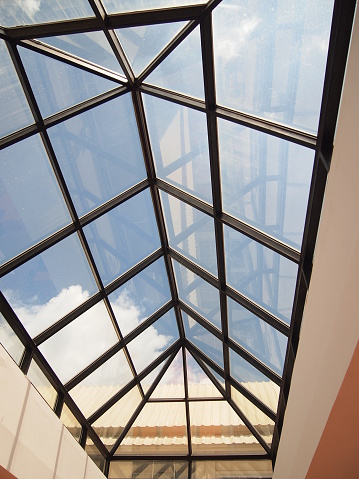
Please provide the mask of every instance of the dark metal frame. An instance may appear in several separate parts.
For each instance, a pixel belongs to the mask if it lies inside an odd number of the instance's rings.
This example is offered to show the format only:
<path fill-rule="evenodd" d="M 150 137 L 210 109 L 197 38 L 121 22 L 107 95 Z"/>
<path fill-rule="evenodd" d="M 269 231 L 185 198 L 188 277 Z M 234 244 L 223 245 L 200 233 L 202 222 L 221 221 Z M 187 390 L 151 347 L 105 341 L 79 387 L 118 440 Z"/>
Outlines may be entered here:
<path fill-rule="evenodd" d="M 116 449 L 178 352 L 181 351 L 185 378 L 185 403 L 187 416 L 188 456 L 143 456 L 142 460 L 183 460 L 189 462 L 189 478 L 193 461 L 210 458 L 192 454 L 190 418 L 185 348 L 189 350 L 191 354 L 263 447 L 265 455 L 220 455 L 217 460 L 272 460 L 274 467 L 298 344 L 301 320 L 310 280 L 315 244 L 326 180 L 330 165 L 337 115 L 356 0 L 336 0 L 335 4 L 319 128 L 317 137 L 279 124 L 219 106 L 216 102 L 211 12 L 222 0 L 211 0 L 204 5 L 113 15 L 107 15 L 99 0 L 89 0 L 95 16 L 89 19 L 79 19 L 41 25 L 33 25 L 10 28 L 0 28 L 0 38 L 5 40 L 36 123 L 0 140 L 0 150 L 39 132 L 72 218 L 72 224 L 42 241 L 0 267 L 0 278 L 71 234 L 77 232 L 100 291 L 32 340 L 4 297 L 0 292 L 0 310 L 26 348 L 20 366 L 25 375 L 34 358 L 59 395 L 54 411 L 60 416 L 64 402 L 82 426 L 81 445 L 85 447 L 88 435 L 106 460 L 105 473 L 109 468 L 109 460 L 138 459 L 134 456 L 115 456 Z M 219 117 L 315 150 L 315 162 L 302 247 L 299 251 L 224 213 L 222 209 L 217 121 Z M 83 217 L 78 217 L 47 132 L 47 128 L 128 92 L 131 93 L 147 174 L 146 179 Z M 206 113 L 213 201 L 212 206 L 157 178 L 141 94 L 151 95 Z M 146 188 L 150 190 L 162 247 L 108 286 L 104 286 L 82 228 Z M 223 225 L 227 225 L 297 264 L 299 268 L 290 328 L 282 321 L 227 285 L 225 272 Z M 47 118 L 43 119 L 17 49 L 18 44 L 117 82 L 117 88 Z M 101 300 L 104 301 L 120 341 L 66 384 L 62 384 L 37 347 Z M 214 220 L 217 259 L 218 279 L 171 248 L 169 244 L 159 191 L 161 190 L 196 208 Z M 107 296 L 163 255 L 172 297 L 170 301 L 127 336 L 123 337 Z M 282 378 L 228 336 L 227 295 L 288 337 L 287 354 Z M 205 101 L 199 100 L 159 88 L 143 84 L 147 77 L 197 25 L 200 25 Z M 122 348 L 134 374 L 134 379 L 88 418 L 85 418 L 69 394 L 70 390 Z M 112 29 L 129 26 L 137 26 L 185 20 L 189 22 L 137 79 Z M 125 74 L 125 78 L 41 43 L 41 37 L 103 30 Z M 137 374 L 126 345 L 173 307 L 175 311 L 180 339 L 142 372 Z M 204 318 L 179 299 L 173 265 L 173 261 L 177 261 L 219 290 L 222 332 Z M 248 391 L 231 376 L 229 357 L 230 348 L 282 388 L 277 415 Z M 109 453 L 91 425 L 95 421 L 137 384 L 143 400 Z M 224 371 L 185 337 L 181 311 L 187 313 L 223 343 Z M 271 449 L 231 398 L 231 386 L 235 388 L 276 423 Z M 144 393 L 140 381 L 165 360 L 165 364 L 148 392 Z M 209 368 L 225 379 L 225 390 L 218 382 Z"/>

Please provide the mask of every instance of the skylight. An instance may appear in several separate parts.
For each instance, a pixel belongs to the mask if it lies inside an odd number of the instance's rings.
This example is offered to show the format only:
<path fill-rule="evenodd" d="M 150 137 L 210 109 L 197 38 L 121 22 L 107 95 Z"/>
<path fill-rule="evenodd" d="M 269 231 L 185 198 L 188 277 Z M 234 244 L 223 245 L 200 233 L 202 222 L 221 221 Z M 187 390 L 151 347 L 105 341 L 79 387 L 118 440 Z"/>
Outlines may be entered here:
<path fill-rule="evenodd" d="M 289 388 L 294 343 L 305 298 L 301 289 L 304 267 L 309 236 L 313 200 L 321 145 L 317 140 L 323 90 L 334 1 L 241 2 L 233 0 L 190 1 L 45 1 L 0 3 L 0 98 L 3 118 L 0 128 L 0 289 L 0 341 L 86 451 L 110 478 L 155 477 L 197 478 L 208 477 L 271 477 L 285 406 L 284 385 Z"/>

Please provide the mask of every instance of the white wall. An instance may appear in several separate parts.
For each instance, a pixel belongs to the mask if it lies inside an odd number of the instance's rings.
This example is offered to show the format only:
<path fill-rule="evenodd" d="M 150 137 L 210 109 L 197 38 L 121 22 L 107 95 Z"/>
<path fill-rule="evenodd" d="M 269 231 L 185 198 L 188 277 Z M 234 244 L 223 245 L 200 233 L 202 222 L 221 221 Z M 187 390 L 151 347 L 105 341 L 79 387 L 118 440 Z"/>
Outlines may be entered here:
<path fill-rule="evenodd" d="M 1 387 L 0 400 L 0 464 L 19 479 L 104 479 L 105 477 L 77 442 L 50 408 L 43 398 L 31 384 L 1 345 L 0 346 L 0 383 Z"/>

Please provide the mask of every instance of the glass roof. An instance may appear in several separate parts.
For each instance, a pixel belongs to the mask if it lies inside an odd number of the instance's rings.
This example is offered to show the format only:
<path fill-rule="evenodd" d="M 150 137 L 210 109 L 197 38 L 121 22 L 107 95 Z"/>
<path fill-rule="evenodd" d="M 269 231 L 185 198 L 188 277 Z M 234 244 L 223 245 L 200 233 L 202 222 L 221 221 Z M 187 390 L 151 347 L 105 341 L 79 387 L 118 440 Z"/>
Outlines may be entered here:
<path fill-rule="evenodd" d="M 90 456 L 116 474 L 139 478 L 138 460 L 142 454 L 165 478 L 169 470 L 177 471 L 175 477 L 196 477 L 218 454 L 229 471 L 245 469 L 252 460 L 254 477 L 270 477 L 269 460 L 275 461 L 279 418 L 278 402 L 293 352 L 291 339 L 296 329 L 302 275 L 319 150 L 317 136 L 334 2 L 325 0 L 304 3 L 299 0 L 268 2 L 226 0 L 50 1 L 31 2 L 16 0 L 10 6 L 0 1 L 0 102 L 3 107 L 0 131 L 0 341 Z"/>

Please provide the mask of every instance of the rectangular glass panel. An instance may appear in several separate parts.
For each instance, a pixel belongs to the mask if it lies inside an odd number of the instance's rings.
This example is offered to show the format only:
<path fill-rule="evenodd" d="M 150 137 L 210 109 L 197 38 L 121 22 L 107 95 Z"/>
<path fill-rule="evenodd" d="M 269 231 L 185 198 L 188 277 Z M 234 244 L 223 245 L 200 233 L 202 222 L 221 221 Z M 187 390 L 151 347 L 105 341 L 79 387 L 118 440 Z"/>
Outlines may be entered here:
<path fill-rule="evenodd" d="M 226 460 L 210 460 L 206 461 L 194 461 L 192 464 L 192 479 L 202 479 L 206 477 L 213 479 L 229 479 L 245 477 L 246 478 L 256 478 L 254 479 L 265 478 L 267 479 L 273 477 L 273 472 L 271 460 L 232 460 L 234 461 Z"/>
<path fill-rule="evenodd" d="M 109 295 L 109 298 L 114 314 L 124 337 L 129 333 L 166 303 L 171 300 L 171 295 L 167 275 L 163 258 L 160 258 L 149 266 L 136 275 L 122 286 Z"/>
<path fill-rule="evenodd" d="M 147 178 L 131 97 L 127 94 L 87 111 L 49 129 L 49 135 L 79 217 L 123 192 L 141 181 Z"/>
<path fill-rule="evenodd" d="M 0 286 L 3 293 L 24 326 L 33 338 L 84 302 L 98 290 L 89 265 L 78 237 L 75 233 L 61 241 L 0 279 Z"/>
<path fill-rule="evenodd" d="M 206 117 L 204 113 L 161 99 L 148 95 L 143 95 L 143 99 L 147 118 L 147 122 L 156 169 L 157 176 L 171 184 L 200 199 L 212 204 L 212 197 Z"/>
<path fill-rule="evenodd" d="M 278 239 L 285 242 L 298 249 L 301 247 L 314 159 L 314 151 L 295 144 L 231 122 L 219 119 L 218 124 L 223 207 L 224 211 Z"/>
<path fill-rule="evenodd" d="M 43 145 L 39 135 L 34 135 L 0 151 L 0 206 L 3 212 L 0 218 L 0 236 L 1 250 L 0 263 L 4 263 L 71 222 L 71 218 L 62 195 Z"/>
<path fill-rule="evenodd" d="M 57 393 L 55 389 L 37 364 L 34 360 L 32 360 L 29 369 L 27 373 L 27 377 L 52 409 L 54 408 L 57 397 Z"/>
<path fill-rule="evenodd" d="M 214 229 L 214 222 L 212 218 L 193 207 L 174 197 L 161 191 L 161 199 L 166 223 L 169 245 L 171 247 L 214 275 L 217 276 L 217 262 Z"/>
<path fill-rule="evenodd" d="M 73 377 L 111 347 L 118 342 L 117 335 L 111 321 L 104 303 L 101 301 L 66 326 L 39 346 L 39 348 L 62 382 L 66 382 Z"/>
<path fill-rule="evenodd" d="M 25 350 L 24 346 L 6 320 L 0 312 L 0 342 L 7 351 L 14 361 L 19 365 L 20 361 Z"/>
<path fill-rule="evenodd" d="M 219 329 L 221 329 L 220 309 L 219 298 L 219 291 L 200 277 L 180 264 L 176 261 L 173 261 L 179 299 L 185 302 L 197 312 Z"/>
<path fill-rule="evenodd" d="M 111 461 L 110 465 L 109 478 L 112 479 L 158 479 L 188 479 L 188 463 L 179 461 L 150 461 L 140 460 L 126 461 L 120 460 L 122 461 Z"/>
<path fill-rule="evenodd" d="M 65 426 L 76 440 L 79 441 L 81 435 L 82 429 L 81 425 L 79 422 L 65 403 L 64 402 L 60 417 L 61 420 Z"/>
<path fill-rule="evenodd" d="M 288 324 L 290 323 L 297 276 L 298 266 L 293 262 L 287 259 L 270 249 L 251 239 L 228 226 L 224 225 L 224 237 L 227 283 L 238 291 Z"/>
<path fill-rule="evenodd" d="M 225 0 L 213 11 L 213 29 L 217 95 L 218 103 L 233 108 L 315 133 L 317 132 L 321 102 L 333 6 L 333 0 L 319 0 L 314 6 L 312 2 L 304 3 L 300 0 L 287 0 L 274 3 L 257 1 L 247 2 L 239 2 L 235 0 Z"/>
<path fill-rule="evenodd" d="M 85 227 L 84 231 L 87 238 L 103 282 L 107 284 L 112 281 L 152 253 L 160 247 L 160 241 L 150 193 L 148 188 L 105 214 Z"/>

